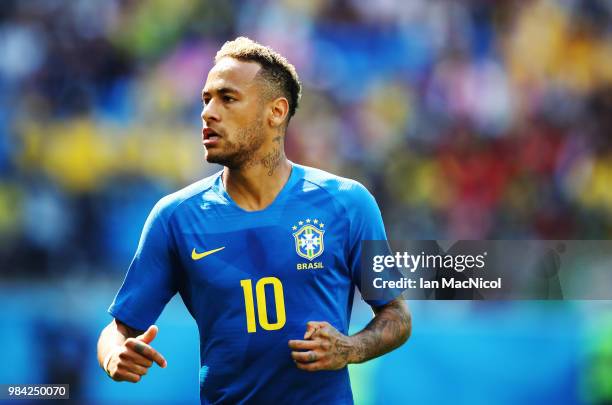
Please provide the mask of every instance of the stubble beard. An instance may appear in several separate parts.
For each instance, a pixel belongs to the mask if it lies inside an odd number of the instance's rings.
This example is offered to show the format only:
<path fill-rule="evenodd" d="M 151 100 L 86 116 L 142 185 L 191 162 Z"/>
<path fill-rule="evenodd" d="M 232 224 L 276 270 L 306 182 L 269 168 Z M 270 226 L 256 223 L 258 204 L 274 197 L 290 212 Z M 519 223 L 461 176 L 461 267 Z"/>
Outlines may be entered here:
<path fill-rule="evenodd" d="M 236 134 L 236 142 L 230 142 L 224 139 L 224 145 L 223 150 L 212 154 L 207 149 L 206 154 L 206 160 L 210 163 L 216 163 L 227 167 L 230 169 L 241 169 L 251 166 L 257 162 L 257 153 L 264 142 L 263 129 L 263 121 L 259 118 L 249 127 L 240 129 Z"/>

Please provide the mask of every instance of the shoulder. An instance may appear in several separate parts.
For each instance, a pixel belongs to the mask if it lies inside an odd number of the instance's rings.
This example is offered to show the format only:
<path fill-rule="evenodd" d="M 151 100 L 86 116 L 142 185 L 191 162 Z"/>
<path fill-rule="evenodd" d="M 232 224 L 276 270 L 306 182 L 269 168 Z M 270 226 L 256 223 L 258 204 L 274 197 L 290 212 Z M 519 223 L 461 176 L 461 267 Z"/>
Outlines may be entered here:
<path fill-rule="evenodd" d="M 176 210 L 187 202 L 202 196 L 212 189 L 221 172 L 217 172 L 217 173 L 191 184 L 177 191 L 165 196 L 158 201 L 152 211 L 152 214 L 167 222 Z"/>
<path fill-rule="evenodd" d="M 363 184 L 353 179 L 343 177 L 318 169 L 306 166 L 299 165 L 295 165 L 298 169 L 303 171 L 303 177 L 306 187 L 318 188 L 324 190 L 335 200 L 342 205 L 349 211 L 365 207 L 377 206 L 375 199 Z"/>

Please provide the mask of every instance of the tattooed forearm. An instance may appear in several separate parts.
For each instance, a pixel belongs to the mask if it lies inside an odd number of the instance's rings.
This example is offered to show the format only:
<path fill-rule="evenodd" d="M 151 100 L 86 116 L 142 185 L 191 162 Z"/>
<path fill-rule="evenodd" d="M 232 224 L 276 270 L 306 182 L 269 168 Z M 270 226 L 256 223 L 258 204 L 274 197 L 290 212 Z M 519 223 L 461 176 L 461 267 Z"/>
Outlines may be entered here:
<path fill-rule="evenodd" d="M 280 149 L 274 149 L 263 157 L 261 161 L 264 167 L 268 170 L 267 175 L 272 176 L 275 170 L 280 164 L 283 156 Z"/>
<path fill-rule="evenodd" d="M 339 339 L 334 343 L 334 349 L 337 354 L 346 362 L 348 362 L 351 351 L 351 347 L 350 344 L 347 340 Z"/>
<path fill-rule="evenodd" d="M 360 332 L 350 337 L 351 341 L 351 348 L 348 360 L 349 363 L 360 363 L 382 355 L 402 345 L 409 337 L 411 333 L 411 316 L 404 302 L 400 300 L 394 300 L 386 305 L 375 310 L 375 316 L 365 328 Z"/>

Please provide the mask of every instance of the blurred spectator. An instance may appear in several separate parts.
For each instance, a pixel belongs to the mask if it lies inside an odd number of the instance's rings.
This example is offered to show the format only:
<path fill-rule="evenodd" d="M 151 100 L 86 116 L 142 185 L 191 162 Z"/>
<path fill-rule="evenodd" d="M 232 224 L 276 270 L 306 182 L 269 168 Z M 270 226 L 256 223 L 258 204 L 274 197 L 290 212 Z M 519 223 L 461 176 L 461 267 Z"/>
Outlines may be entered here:
<path fill-rule="evenodd" d="M 144 218 L 159 197 L 219 169 L 204 163 L 200 140 L 200 91 L 216 50 L 223 41 L 245 34 L 281 50 L 295 63 L 305 86 L 302 106 L 290 128 L 287 150 L 292 160 L 358 178 L 374 192 L 388 221 L 390 238 L 529 238 L 604 239 L 612 237 L 612 78 L 611 3 L 601 0 L 555 2 L 547 0 L 495 2 L 380 1 L 377 5 L 361 0 L 299 2 L 291 0 L 267 1 L 84 1 L 64 2 L 38 0 L 26 2 L 6 1 L 0 12 L 0 177 L 0 257 L 2 276 L 16 277 L 37 274 L 58 275 L 78 271 L 124 272 L 134 250 Z"/>

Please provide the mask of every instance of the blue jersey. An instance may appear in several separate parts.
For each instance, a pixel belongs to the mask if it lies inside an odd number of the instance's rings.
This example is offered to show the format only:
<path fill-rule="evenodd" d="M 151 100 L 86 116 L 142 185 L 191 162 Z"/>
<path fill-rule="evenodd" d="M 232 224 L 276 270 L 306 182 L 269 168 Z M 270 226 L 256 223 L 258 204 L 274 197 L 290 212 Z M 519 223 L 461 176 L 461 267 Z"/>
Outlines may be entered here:
<path fill-rule="evenodd" d="M 355 287 L 360 281 L 361 240 L 386 240 L 382 218 L 374 198 L 360 183 L 292 163 L 292 170 L 287 182 L 274 201 L 265 210 L 249 212 L 241 209 L 225 191 L 220 172 L 161 199 L 148 217 L 135 255 L 123 284 L 109 310 L 110 314 L 133 328 L 144 330 L 154 323 L 169 300 L 178 292 L 197 323 L 200 336 L 201 385 L 200 396 L 202 403 L 302 403 L 349 404 L 353 402 L 347 370 L 310 372 L 299 370 L 290 356 L 289 339 L 303 339 L 307 321 L 326 321 L 347 335 Z M 384 305 L 386 301 L 367 301 L 372 306 Z"/>

